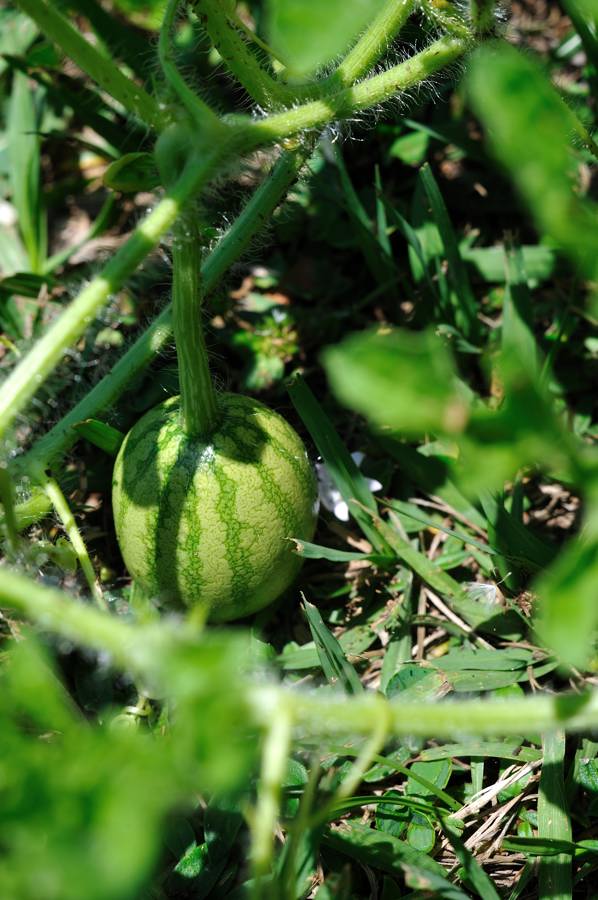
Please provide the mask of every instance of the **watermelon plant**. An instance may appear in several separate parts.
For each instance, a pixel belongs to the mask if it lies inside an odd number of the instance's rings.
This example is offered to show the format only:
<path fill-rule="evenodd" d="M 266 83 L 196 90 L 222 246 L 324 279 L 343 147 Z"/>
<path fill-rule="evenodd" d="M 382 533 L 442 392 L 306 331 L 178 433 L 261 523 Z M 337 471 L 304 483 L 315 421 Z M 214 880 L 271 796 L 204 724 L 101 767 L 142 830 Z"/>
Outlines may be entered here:
<path fill-rule="evenodd" d="M 598 693 L 595 689 L 598 461 L 593 447 L 595 399 L 586 384 L 595 361 L 596 208 L 588 174 L 598 151 L 592 136 L 598 64 L 593 0 L 574 6 L 554 65 L 582 75 L 555 88 L 541 65 L 499 38 L 505 13 L 491 0 L 312 0 L 117 2 L 16 0 L 15 9 L 0 12 L 0 87 L 10 86 L 5 143 L 0 146 L 0 268 L 0 349 L 1 528 L 0 805 L 0 896 L 17 900 L 156 897 L 272 898 L 398 896 L 567 898 L 587 888 L 595 871 Z M 53 163 L 73 144 L 108 196 L 88 234 L 48 256 L 48 238 L 58 227 L 46 208 L 83 188 L 71 179 L 43 195 L 40 159 L 55 140 Z M 265 230 L 274 230 L 282 251 L 267 268 L 253 266 L 229 306 L 217 289 Z M 487 247 L 468 229 L 452 179 L 493 206 Z M 339 133 L 353 129 L 379 143 L 372 185 L 358 152 L 339 148 Z M 77 256 L 107 234 L 110 259 L 80 270 Z M 317 545 L 315 450 L 329 546 Z M 80 484 L 92 512 L 111 503 L 98 528 L 81 528 Z M 151 295 L 166 283 L 171 299 L 143 330 Z M 100 535 L 118 572 L 88 549 Z M 526 242 L 504 232 L 506 214 L 521 222 Z M 408 117 L 422 96 L 429 105 L 425 122 Z M 219 349 L 210 359 L 204 328 L 208 318 Z M 249 370 L 231 372 L 237 354 L 252 355 Z M 118 356 L 123 331 L 134 327 L 136 340 Z M 115 209 L 132 230 L 125 240 L 112 220 Z M 448 105 L 442 99 L 463 69 L 466 75 Z M 294 370 L 285 398 L 280 378 L 287 364 Z M 287 296 L 296 293 L 303 300 L 303 317 Z"/>

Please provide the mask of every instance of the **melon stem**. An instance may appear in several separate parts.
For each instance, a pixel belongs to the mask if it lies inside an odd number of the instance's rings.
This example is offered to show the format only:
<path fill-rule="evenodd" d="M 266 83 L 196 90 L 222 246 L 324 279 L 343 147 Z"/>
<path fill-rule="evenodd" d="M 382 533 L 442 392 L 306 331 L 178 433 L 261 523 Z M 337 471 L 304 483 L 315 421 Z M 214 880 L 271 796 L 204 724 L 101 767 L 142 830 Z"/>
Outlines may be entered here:
<path fill-rule="evenodd" d="M 182 422 L 184 430 L 189 437 L 206 438 L 214 432 L 217 422 L 217 405 L 210 373 L 202 322 L 202 308 L 203 296 L 201 272 L 202 249 L 198 224 L 193 213 L 185 213 L 179 220 L 175 228 L 172 252 L 173 266 L 173 328 L 177 352 L 180 388 Z"/>

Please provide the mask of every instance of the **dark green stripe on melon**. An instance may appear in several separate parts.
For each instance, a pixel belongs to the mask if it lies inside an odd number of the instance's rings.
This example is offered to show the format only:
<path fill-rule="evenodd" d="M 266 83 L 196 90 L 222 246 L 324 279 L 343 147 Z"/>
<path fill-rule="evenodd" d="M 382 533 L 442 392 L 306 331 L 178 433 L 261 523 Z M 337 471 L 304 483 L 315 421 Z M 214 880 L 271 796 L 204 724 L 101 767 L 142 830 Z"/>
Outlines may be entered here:
<path fill-rule="evenodd" d="M 253 399 L 226 394 L 219 397 L 220 425 L 208 442 L 189 439 L 182 431 L 177 397 L 148 412 L 126 436 L 114 466 L 113 501 L 117 537 L 130 574 L 160 601 L 188 607 L 207 606 L 214 621 L 242 617 L 268 604 L 290 585 L 300 567 L 300 559 L 292 552 L 289 537 L 310 540 L 315 527 L 315 479 L 300 437 L 283 418 Z"/>

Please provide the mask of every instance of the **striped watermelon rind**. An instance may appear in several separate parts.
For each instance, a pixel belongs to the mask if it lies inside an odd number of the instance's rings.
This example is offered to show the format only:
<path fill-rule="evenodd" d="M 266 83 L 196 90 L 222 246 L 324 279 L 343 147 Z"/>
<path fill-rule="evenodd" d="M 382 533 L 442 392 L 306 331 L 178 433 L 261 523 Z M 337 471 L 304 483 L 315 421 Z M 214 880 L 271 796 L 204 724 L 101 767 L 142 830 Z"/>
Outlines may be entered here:
<path fill-rule="evenodd" d="M 181 426 L 180 401 L 176 396 L 146 413 L 126 436 L 115 462 L 112 497 L 116 534 L 129 574 L 162 605 L 183 608 L 207 607 L 212 622 L 245 617 L 269 604 L 293 583 L 302 561 L 292 550 L 291 538 L 310 540 L 315 530 L 317 493 L 313 471 L 300 437 L 282 417 L 253 398 L 224 393 L 218 397 L 219 425 L 208 442 L 188 437 Z"/>

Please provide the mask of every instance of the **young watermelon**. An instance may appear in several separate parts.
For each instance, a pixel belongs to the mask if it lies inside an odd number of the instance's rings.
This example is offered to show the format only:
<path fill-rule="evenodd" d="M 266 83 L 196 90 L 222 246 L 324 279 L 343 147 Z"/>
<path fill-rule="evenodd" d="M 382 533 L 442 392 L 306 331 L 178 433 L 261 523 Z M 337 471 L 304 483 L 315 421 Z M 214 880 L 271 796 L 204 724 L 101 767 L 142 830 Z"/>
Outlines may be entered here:
<path fill-rule="evenodd" d="M 147 412 L 127 435 L 116 460 L 113 479 L 113 504 L 117 538 L 129 572 L 149 594 L 166 604 L 189 608 L 204 607 L 212 621 L 225 621 L 245 616 L 269 604 L 293 582 L 302 562 L 292 551 L 289 537 L 310 540 L 315 529 L 316 503 L 315 479 L 302 441 L 285 419 L 252 398 L 226 393 L 217 399 L 218 424 L 208 441 L 188 436 L 181 425 L 180 398 L 175 397 Z"/>

